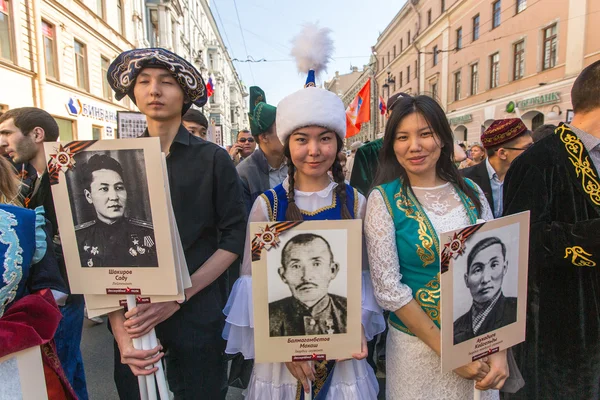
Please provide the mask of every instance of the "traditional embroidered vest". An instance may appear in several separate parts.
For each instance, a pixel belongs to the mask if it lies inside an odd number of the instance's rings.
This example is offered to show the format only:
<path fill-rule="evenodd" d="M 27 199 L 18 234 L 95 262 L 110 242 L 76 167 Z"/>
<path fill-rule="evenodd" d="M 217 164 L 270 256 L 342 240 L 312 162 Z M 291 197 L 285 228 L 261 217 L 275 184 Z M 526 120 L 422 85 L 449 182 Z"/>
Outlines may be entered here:
<path fill-rule="evenodd" d="M 0 316 L 2 316 L 7 306 L 15 300 L 25 295 L 25 284 L 28 277 L 35 248 L 36 211 L 14 206 L 2 204 L 0 210 Z"/>
<path fill-rule="evenodd" d="M 281 184 L 269 190 L 261 195 L 266 201 L 268 205 L 269 221 L 286 221 L 285 216 L 288 204 L 287 193 L 282 184 Z M 337 194 L 334 192 L 332 204 L 312 212 L 301 211 L 304 220 L 337 220 L 342 219 L 341 214 L 342 208 Z M 349 211 L 354 219 L 358 212 L 358 195 L 357 190 L 346 184 L 346 203 Z"/>
<path fill-rule="evenodd" d="M 438 234 L 414 194 L 407 188 L 403 188 L 400 178 L 392 182 L 374 188 L 381 193 L 394 223 L 396 234 L 396 242 L 403 283 L 411 288 L 415 299 L 426 313 L 439 328 L 440 324 L 440 283 L 439 279 L 440 267 Z M 456 189 L 467 211 L 470 223 L 474 225 L 479 217 L 475 206 L 468 196 Z M 392 311 L 389 318 L 390 325 L 403 332 L 414 336 L 396 315 Z M 476 190 L 476 185 L 471 181 L 466 179 L 467 184 Z"/>

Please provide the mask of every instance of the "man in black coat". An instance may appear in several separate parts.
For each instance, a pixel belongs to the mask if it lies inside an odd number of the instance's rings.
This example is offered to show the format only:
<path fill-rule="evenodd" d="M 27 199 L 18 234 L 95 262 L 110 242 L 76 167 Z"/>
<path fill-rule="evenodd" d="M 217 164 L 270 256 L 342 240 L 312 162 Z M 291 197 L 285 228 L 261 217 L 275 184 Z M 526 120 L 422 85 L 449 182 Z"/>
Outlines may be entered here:
<path fill-rule="evenodd" d="M 508 269 L 508 261 L 506 257 L 506 246 L 498 237 L 488 237 L 478 242 L 472 249 L 467 258 L 467 270 L 464 276 L 465 285 L 469 288 L 473 301 L 472 305 L 469 311 L 457 319 L 454 323 L 454 344 L 460 343 L 515 322 L 517 315 L 517 299 L 512 297 L 505 297 L 502 291 L 503 281 Z"/>
<path fill-rule="evenodd" d="M 503 184 L 505 176 L 512 162 L 524 151 L 533 144 L 531 133 L 519 118 L 495 120 L 481 136 L 481 141 L 487 153 L 486 160 L 474 166 L 459 171 L 463 176 L 472 180 L 482 189 L 491 208 L 495 218 L 502 216 L 503 210 Z"/>

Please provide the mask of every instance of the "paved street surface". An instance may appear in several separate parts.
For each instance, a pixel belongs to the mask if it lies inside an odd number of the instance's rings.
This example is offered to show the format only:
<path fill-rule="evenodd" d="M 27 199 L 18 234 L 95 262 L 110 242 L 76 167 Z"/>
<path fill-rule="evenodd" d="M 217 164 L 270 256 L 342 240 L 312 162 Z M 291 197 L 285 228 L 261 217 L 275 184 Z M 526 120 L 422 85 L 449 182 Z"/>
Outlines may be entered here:
<path fill-rule="evenodd" d="M 105 323 L 97 325 L 86 319 L 84 322 L 83 334 L 81 348 L 83 356 L 87 382 L 89 397 L 92 400 L 119 400 L 113 378 L 113 339 Z M 229 387 L 227 400 L 243 400 L 242 390 Z M 380 388 L 385 388 L 384 380 L 380 380 Z M 380 393 L 380 400 L 384 399 L 383 393 Z"/>

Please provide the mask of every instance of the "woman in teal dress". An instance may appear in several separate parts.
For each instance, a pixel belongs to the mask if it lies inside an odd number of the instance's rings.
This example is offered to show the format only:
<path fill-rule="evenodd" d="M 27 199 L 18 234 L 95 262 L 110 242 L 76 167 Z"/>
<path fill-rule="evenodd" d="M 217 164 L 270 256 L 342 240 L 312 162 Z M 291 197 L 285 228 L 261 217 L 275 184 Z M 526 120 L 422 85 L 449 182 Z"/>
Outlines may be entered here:
<path fill-rule="evenodd" d="M 426 96 L 400 98 L 387 125 L 381 153 L 381 161 L 374 188 L 369 196 L 365 221 L 365 230 L 372 280 L 377 300 L 382 307 L 390 311 L 386 358 L 386 397 L 390 399 L 436 399 L 455 400 L 473 399 L 474 380 L 478 389 L 499 389 L 502 385 L 508 374 L 505 351 L 444 374 L 440 374 L 440 330 L 439 233 L 471 225 L 482 219 L 493 219 L 490 208 L 480 188 L 473 182 L 461 178 L 453 161 L 453 138 L 446 116 L 435 100 Z M 482 393 L 482 399 L 498 399 L 497 390 L 488 390 Z"/>

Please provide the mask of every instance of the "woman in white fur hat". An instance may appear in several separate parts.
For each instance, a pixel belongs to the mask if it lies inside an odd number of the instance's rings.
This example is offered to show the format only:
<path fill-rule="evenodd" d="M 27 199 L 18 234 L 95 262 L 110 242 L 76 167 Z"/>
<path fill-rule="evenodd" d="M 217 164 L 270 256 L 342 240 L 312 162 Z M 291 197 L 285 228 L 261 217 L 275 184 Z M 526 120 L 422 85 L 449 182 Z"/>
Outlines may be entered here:
<path fill-rule="evenodd" d="M 288 177 L 284 182 L 257 198 L 250 213 L 249 222 L 364 218 L 366 201 L 362 195 L 345 183 L 342 168 L 336 156 L 342 148 L 346 130 L 346 116 L 342 101 L 334 93 L 314 87 L 315 72 L 324 69 L 333 47 L 328 35 L 329 30 L 307 25 L 296 40 L 292 53 L 296 56 L 300 70 L 309 73 L 306 87 L 284 98 L 277 106 L 277 133 L 283 145 L 288 162 Z M 305 362 L 281 363 L 255 363 L 247 394 L 247 399 L 278 399 L 285 400 L 302 399 L 310 389 L 312 399 L 370 400 L 378 398 L 378 384 L 372 369 L 366 362 L 367 340 L 384 330 L 385 324 L 381 310 L 375 300 L 367 266 L 364 262 L 362 280 L 362 352 L 350 360 L 317 362 L 313 365 Z M 254 358 L 253 329 L 251 311 L 248 305 L 252 303 L 252 290 L 250 240 L 248 235 L 240 279 L 236 282 L 225 310 L 227 317 L 224 336 L 228 341 L 226 352 L 232 354 L 242 352 L 246 359 Z M 309 385 L 316 375 L 326 376 L 326 385 Z M 333 181 L 327 172 L 332 171 Z"/>

